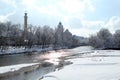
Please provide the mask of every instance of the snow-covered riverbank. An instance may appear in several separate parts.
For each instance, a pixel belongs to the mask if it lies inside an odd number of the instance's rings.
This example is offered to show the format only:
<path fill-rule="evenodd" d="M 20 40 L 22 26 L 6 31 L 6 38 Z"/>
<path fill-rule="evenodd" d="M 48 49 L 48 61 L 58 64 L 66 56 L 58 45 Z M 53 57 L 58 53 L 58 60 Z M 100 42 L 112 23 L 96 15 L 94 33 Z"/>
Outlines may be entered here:
<path fill-rule="evenodd" d="M 87 46 L 82 46 L 84 47 L 80 47 L 72 49 L 68 49 L 56 51 L 51 51 L 47 54 L 36 56 L 36 59 L 39 61 L 43 60 L 44 67 L 41 67 L 41 62 L 28 64 L 23 64 L 11 65 L 7 67 L 6 66 L 2 67 L 0 67 L 1 68 L 0 71 L 3 67 L 3 71 L 6 67 L 7 68 L 6 71 L 1 72 L 1 74 L 8 75 L 5 73 L 15 73 L 19 71 L 19 76 L 18 74 L 13 76 L 13 75 L 8 76 L 1 78 L 0 76 L 0 80 L 36 80 L 119 80 L 120 78 L 120 51 L 118 50 L 92 50 L 91 47 Z M 45 63 L 45 62 L 50 63 L 50 66 Z M 25 69 L 25 72 L 21 72 L 21 70 L 24 71 Z M 44 66 L 48 65 L 47 66 L 47 67 Z M 31 56 L 30 54 L 29 56 Z"/>
<path fill-rule="evenodd" d="M 93 52 L 88 54 L 89 53 L 85 54 L 80 55 L 82 54 L 80 53 L 77 54 L 79 55 L 72 55 L 70 59 L 69 57 L 67 60 L 68 61 L 74 63 L 68 66 L 66 66 L 62 69 L 58 71 L 53 72 L 45 75 L 43 79 L 41 80 L 120 80 L 120 51 L 114 50 L 93 50 Z"/>
<path fill-rule="evenodd" d="M 31 63 L 27 64 L 23 64 L 13 65 L 0 67 L 0 74 L 2 74 L 10 72 L 14 72 L 20 70 L 22 68 L 31 66 L 38 65 L 40 64 L 38 63 Z"/>
<path fill-rule="evenodd" d="M 0 50 L 0 55 L 14 54 L 28 53 L 31 52 L 41 52 L 53 50 L 55 49 L 52 47 L 43 48 L 40 46 L 35 46 L 30 48 L 22 47 L 8 47 L 8 48 L 4 50 Z M 60 49 L 62 48 L 57 48 Z"/>

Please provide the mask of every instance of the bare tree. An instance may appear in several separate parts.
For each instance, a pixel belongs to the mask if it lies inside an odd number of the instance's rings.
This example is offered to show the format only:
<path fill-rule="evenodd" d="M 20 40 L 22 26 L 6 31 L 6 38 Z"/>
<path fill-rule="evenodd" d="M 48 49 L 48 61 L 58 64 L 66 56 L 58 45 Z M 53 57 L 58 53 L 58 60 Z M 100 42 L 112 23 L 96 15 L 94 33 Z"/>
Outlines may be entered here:
<path fill-rule="evenodd" d="M 67 28 L 66 30 L 63 34 L 63 42 L 65 46 L 70 47 L 72 46 L 72 32 L 71 34 Z"/>
<path fill-rule="evenodd" d="M 63 34 L 64 30 L 63 26 L 61 22 L 60 21 L 56 29 L 55 34 L 55 41 L 57 45 L 62 46 L 63 46 Z"/>

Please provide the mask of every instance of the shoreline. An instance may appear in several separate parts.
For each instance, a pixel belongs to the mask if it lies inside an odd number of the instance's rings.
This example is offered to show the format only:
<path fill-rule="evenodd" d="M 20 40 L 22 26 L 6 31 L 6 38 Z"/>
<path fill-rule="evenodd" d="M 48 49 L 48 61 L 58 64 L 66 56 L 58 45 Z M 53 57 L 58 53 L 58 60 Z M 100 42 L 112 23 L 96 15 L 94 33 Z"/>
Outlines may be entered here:
<path fill-rule="evenodd" d="M 0 75 L 0 79 L 3 79 L 8 77 L 12 78 L 12 77 L 16 76 L 20 77 L 21 74 L 28 75 L 29 75 L 35 71 L 41 69 L 39 68 L 43 68 L 50 67 L 54 64 L 46 62 L 44 63 L 31 63 L 21 64 L 6 66 L 4 66 L 4 68 L 7 67 L 6 69 L 9 70 L 5 72 L 4 70 L 3 73 L 1 71 Z M 44 64 L 47 64 L 45 67 Z M 1 70 L 3 67 L 0 67 Z M 16 67 L 17 66 L 19 67 Z M 18 69 L 17 70 L 17 68 L 18 68 Z"/>
<path fill-rule="evenodd" d="M 22 66 L 22 65 L 24 65 L 24 64 L 10 65 L 10 66 L 4 66 L 4 67 L 0 67 L 0 68 L 5 68 L 5 67 L 8 67 L 6 69 L 8 68 L 8 71 L 5 72 L 4 70 L 3 73 L 2 72 L 0 73 L 0 79 L 1 77 L 5 77 L 5 76 L 13 76 L 13 75 L 20 74 L 22 72 L 26 73 L 27 72 L 34 70 L 34 69 L 36 69 L 40 67 L 40 63 L 29 63 L 29 64 L 25 64 L 26 66 Z M 19 67 L 19 69 L 16 69 L 17 67 L 16 66 L 20 66 L 21 65 L 21 67 Z M 31 65 L 30 64 L 31 64 Z"/>
<path fill-rule="evenodd" d="M 32 52 L 46 52 L 54 50 L 67 49 L 69 48 L 64 47 L 60 47 L 56 48 L 50 47 L 46 48 L 36 47 L 28 48 L 22 47 L 16 48 L 18 47 L 11 47 L 10 49 L 2 50 L 4 51 L 0 50 L 0 56 L 10 55 L 23 54 L 32 54 Z M 11 50 L 11 48 L 12 48 L 12 49 Z"/>

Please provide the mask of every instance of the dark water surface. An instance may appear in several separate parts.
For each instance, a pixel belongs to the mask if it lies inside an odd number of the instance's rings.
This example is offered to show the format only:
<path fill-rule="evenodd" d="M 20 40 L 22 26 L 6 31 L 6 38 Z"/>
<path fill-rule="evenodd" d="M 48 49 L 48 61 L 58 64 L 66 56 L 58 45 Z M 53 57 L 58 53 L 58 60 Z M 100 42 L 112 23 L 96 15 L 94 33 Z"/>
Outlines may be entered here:
<path fill-rule="evenodd" d="M 26 54 L 18 54 L 14 55 L 8 55 L 0 56 L 0 66 L 5 66 L 18 64 L 27 63 L 37 62 L 37 60 L 36 56 L 40 56 L 41 54 L 30 55 Z"/>

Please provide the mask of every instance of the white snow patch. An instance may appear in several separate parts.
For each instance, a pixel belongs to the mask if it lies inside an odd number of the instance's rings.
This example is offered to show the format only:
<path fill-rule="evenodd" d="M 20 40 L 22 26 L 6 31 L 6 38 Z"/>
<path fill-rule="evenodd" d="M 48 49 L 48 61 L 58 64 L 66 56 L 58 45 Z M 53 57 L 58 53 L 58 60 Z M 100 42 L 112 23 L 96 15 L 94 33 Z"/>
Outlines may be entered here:
<path fill-rule="evenodd" d="M 0 74 L 9 72 L 13 72 L 18 70 L 24 67 L 26 67 L 36 65 L 40 63 L 30 63 L 28 64 L 23 64 L 13 65 L 0 67 Z"/>

